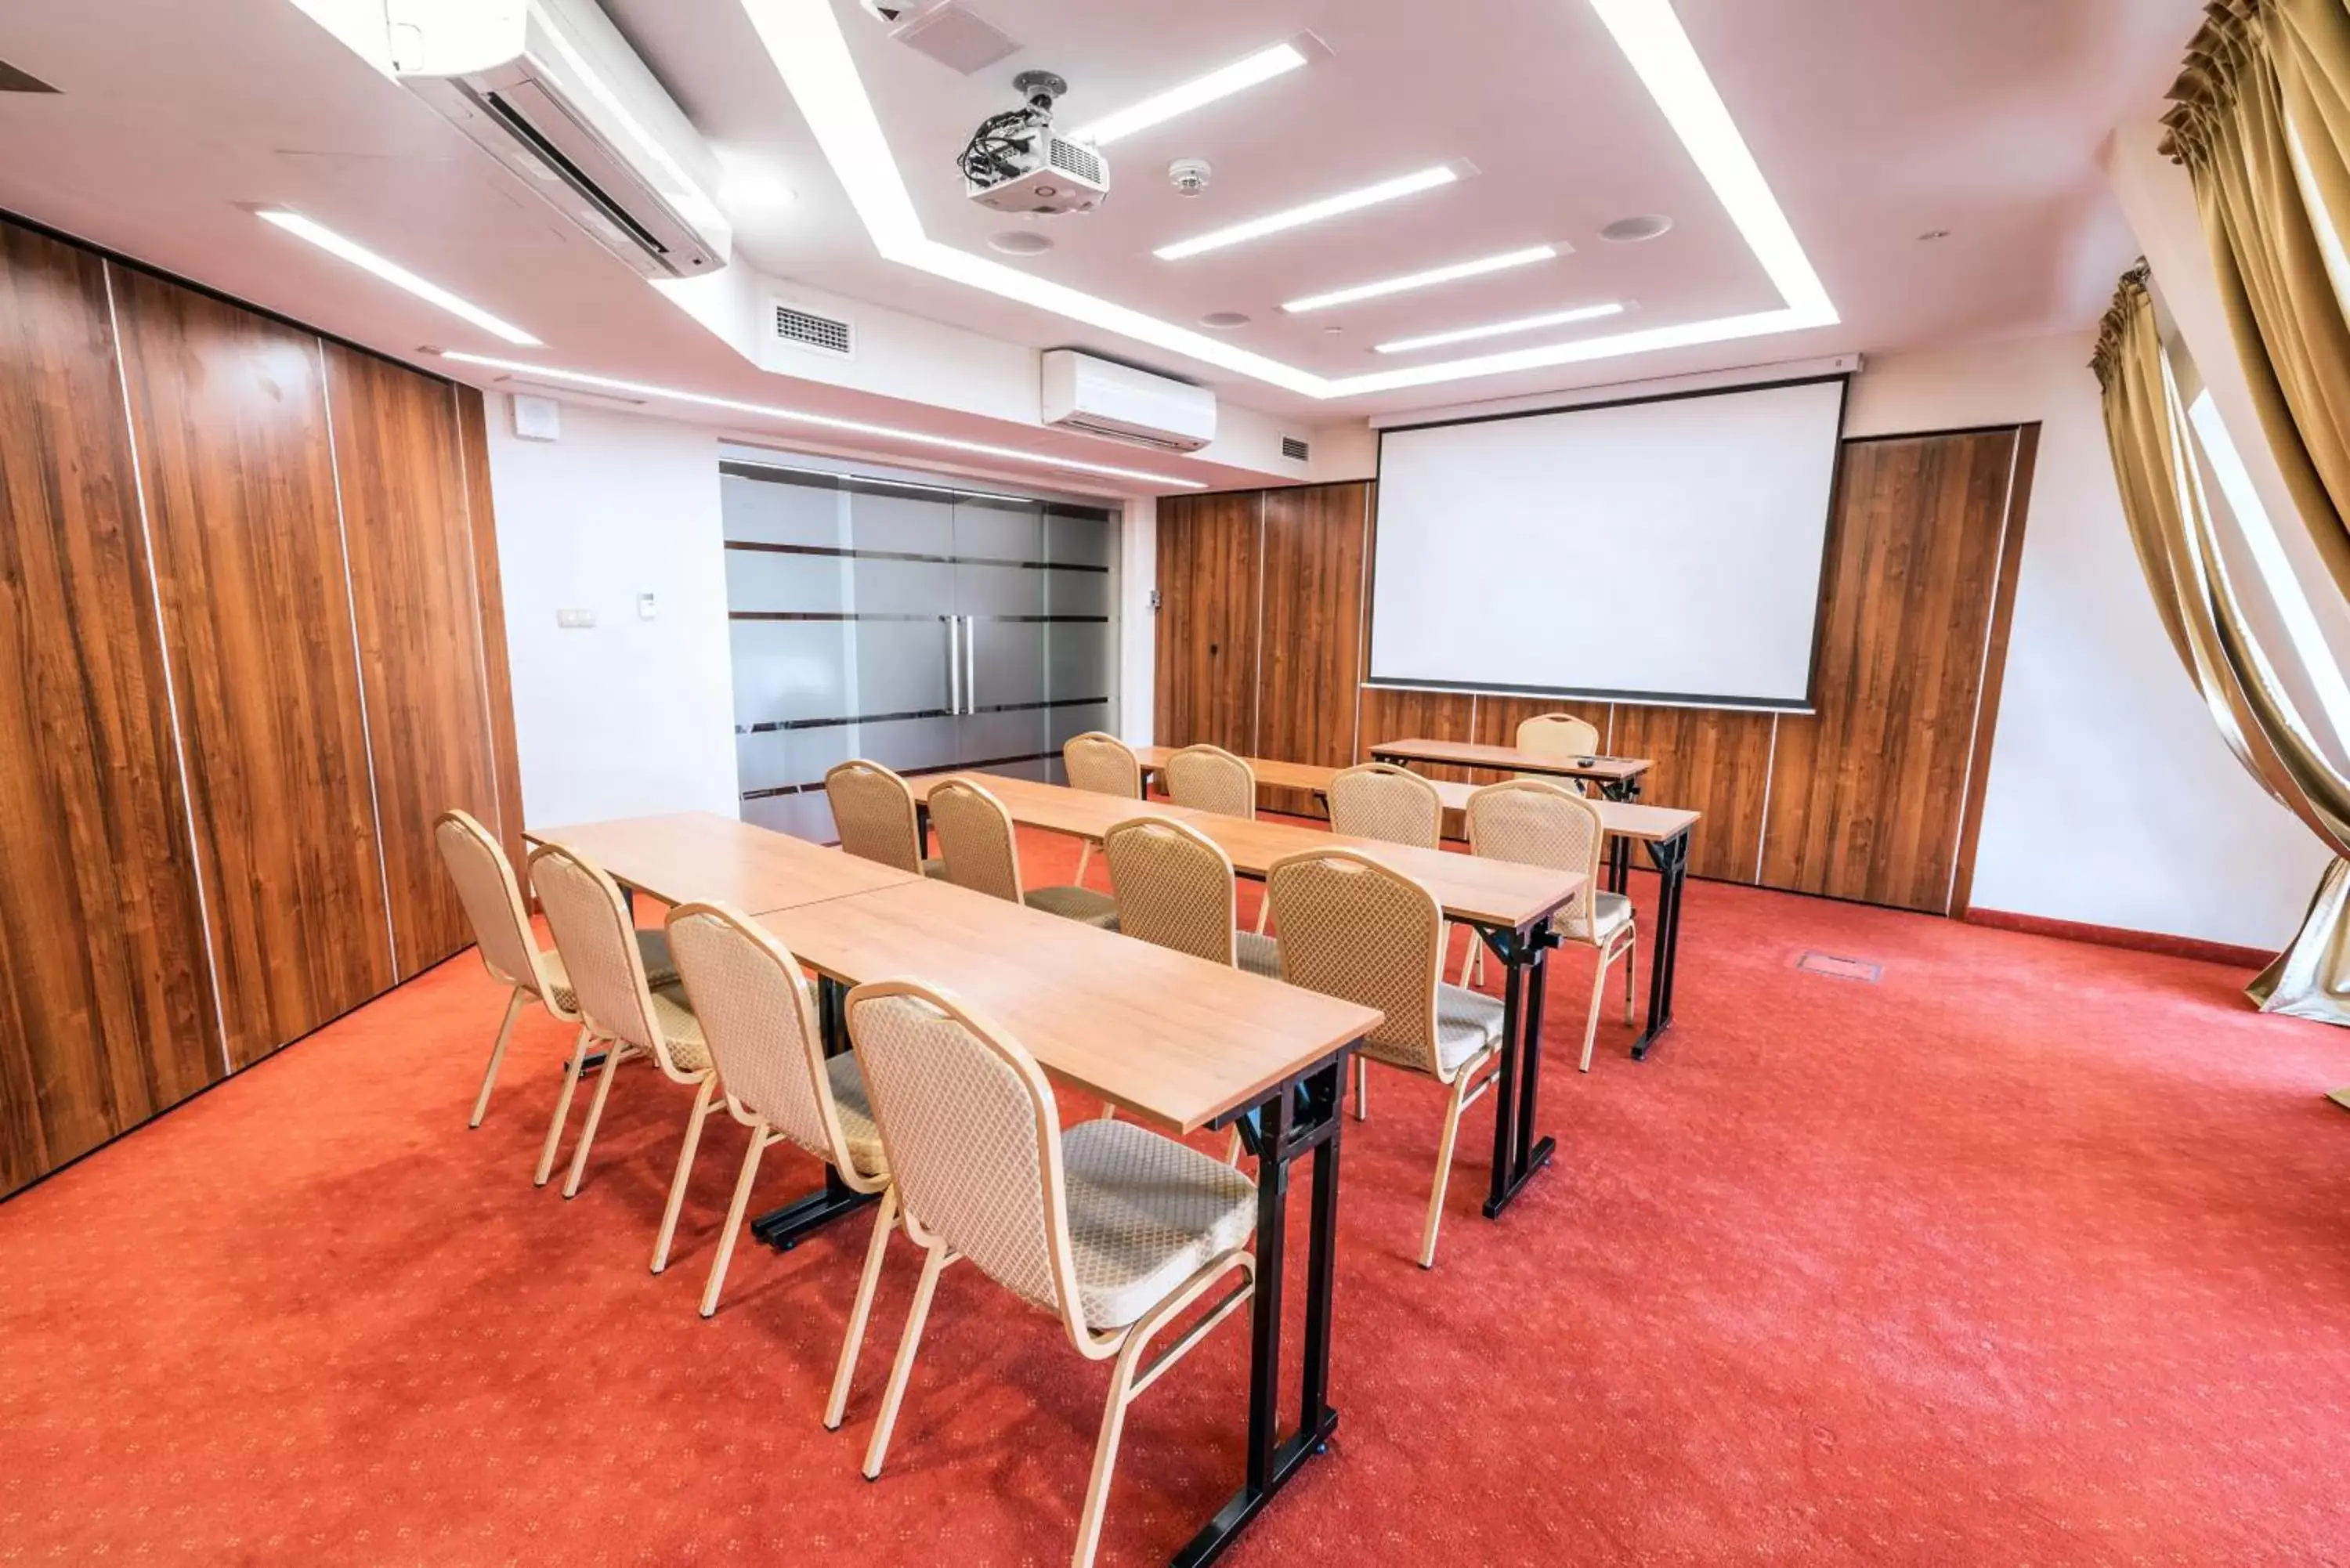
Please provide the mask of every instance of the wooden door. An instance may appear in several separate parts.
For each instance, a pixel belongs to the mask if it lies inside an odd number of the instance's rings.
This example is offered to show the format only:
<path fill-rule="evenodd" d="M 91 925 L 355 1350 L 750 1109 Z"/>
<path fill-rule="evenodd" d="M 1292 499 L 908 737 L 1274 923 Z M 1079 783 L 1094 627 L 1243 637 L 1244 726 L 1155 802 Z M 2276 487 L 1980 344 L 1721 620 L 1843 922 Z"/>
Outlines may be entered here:
<path fill-rule="evenodd" d="M 131 452 L 109 322 L 105 264 L 97 256 L 12 225 L 0 224 L 0 1194 L 16 1189 L 213 1082 L 224 1070 L 204 952 Z"/>
<path fill-rule="evenodd" d="M 232 1064 L 243 1066 L 389 988 L 394 974 L 319 339 L 141 272 L 115 268 L 115 296 L 168 649 L 176 691 L 217 981 Z"/>
<path fill-rule="evenodd" d="M 1157 618 L 1156 740 L 1166 746 L 1210 742 L 1247 756 L 1256 745 L 1263 501 L 1258 493 L 1164 498 L 1158 504 L 1158 589 L 1161 602 Z"/>
<path fill-rule="evenodd" d="M 1365 588 L 1371 486 L 1367 483 L 1269 491 L 1264 497 L 1262 544 L 1263 599 L 1254 754 L 1271 759 L 1344 767 L 1355 760 L 1359 690 L 1365 655 Z M 1301 813 L 1315 811 L 1312 798 L 1296 792 L 1266 792 L 1266 803 L 1274 809 Z"/>

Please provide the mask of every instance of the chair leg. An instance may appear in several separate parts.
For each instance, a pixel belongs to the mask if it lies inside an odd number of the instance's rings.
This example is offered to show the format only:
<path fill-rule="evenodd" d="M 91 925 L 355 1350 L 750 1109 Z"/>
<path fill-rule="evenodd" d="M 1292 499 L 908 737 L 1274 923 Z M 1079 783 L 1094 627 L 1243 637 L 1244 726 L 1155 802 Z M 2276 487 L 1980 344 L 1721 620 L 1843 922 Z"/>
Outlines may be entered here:
<path fill-rule="evenodd" d="M 894 1186 L 885 1189 L 877 1206 L 876 1220 L 823 1419 L 827 1429 L 837 1430 L 841 1424 L 890 1234 L 896 1222 L 898 1199 Z"/>
<path fill-rule="evenodd" d="M 1579 1070 L 1587 1074 L 1590 1070 L 1596 1039 L 1596 1022 L 1603 1003 L 1608 967 L 1607 949 L 1595 948 L 1595 971 Z"/>
<path fill-rule="evenodd" d="M 933 1245 L 927 1256 L 892 1367 L 879 1415 L 863 1463 L 862 1473 L 869 1480 L 879 1478 L 939 1278 L 950 1254 L 943 1243 Z"/>
<path fill-rule="evenodd" d="M 657 1235 L 650 1267 L 655 1274 L 664 1271 L 689 1182 L 702 1128 L 711 1109 L 717 1085 L 715 1072 L 705 1072 L 698 1087 L 695 1100 L 686 1128 L 661 1224 Z"/>
<path fill-rule="evenodd" d="M 567 1199 L 575 1196 L 578 1189 L 593 1138 L 598 1127 L 613 1080 L 624 1058 L 625 1047 L 616 1041 L 608 1051 L 596 1090 L 562 1191 Z"/>
<path fill-rule="evenodd" d="M 534 1185 L 544 1188 L 549 1178 L 578 1079 L 584 1066 L 589 1043 L 589 1033 L 584 1026 L 579 1030 L 534 1177 Z"/>
<path fill-rule="evenodd" d="M 1627 940 L 1625 950 L 1626 964 L 1625 974 L 1625 1023 L 1628 1027 L 1635 1023 L 1635 991 L 1638 969 L 1638 938 L 1636 927 Z"/>
<path fill-rule="evenodd" d="M 1438 1157 L 1437 1167 L 1425 1225 L 1419 1264 L 1424 1270 L 1432 1268 L 1453 1155 L 1471 1073 L 1466 1065 L 1452 1084 Z"/>
<path fill-rule="evenodd" d="M 530 992 L 518 984 L 513 990 L 489 1058 L 469 1123 L 469 1128 L 478 1128 L 484 1117 L 494 1085 L 501 1067 L 515 1022 Z"/>
<path fill-rule="evenodd" d="M 1367 1121 L 1367 1061 L 1358 1054 L 1355 1060 L 1356 1077 L 1355 1116 L 1357 1121 Z"/>
<path fill-rule="evenodd" d="M 1269 896 L 1261 896 L 1259 911 L 1253 929 L 1254 933 L 1261 936 L 1264 933 L 1269 918 L 1270 907 Z"/>
<path fill-rule="evenodd" d="M 700 1315 L 705 1319 L 714 1315 L 723 1285 L 730 1267 L 732 1255 L 743 1226 L 754 1181 L 768 1138 L 768 1125 L 763 1120 L 751 1128 L 749 1142 L 700 1306 Z"/>
<path fill-rule="evenodd" d="M 1072 1562 L 1074 1568 L 1090 1568 L 1095 1559 L 1121 1438 L 1126 1410 L 1132 1398 L 1131 1388 L 1135 1364 L 1141 1341 L 1132 1336 L 1116 1361 L 1112 1384 L 1107 1397 Z"/>
<path fill-rule="evenodd" d="M 1092 844 L 1090 840 L 1081 840 L 1081 850 L 1080 860 L 1074 881 L 1076 886 L 1081 887 L 1085 885 L 1091 857 Z"/>

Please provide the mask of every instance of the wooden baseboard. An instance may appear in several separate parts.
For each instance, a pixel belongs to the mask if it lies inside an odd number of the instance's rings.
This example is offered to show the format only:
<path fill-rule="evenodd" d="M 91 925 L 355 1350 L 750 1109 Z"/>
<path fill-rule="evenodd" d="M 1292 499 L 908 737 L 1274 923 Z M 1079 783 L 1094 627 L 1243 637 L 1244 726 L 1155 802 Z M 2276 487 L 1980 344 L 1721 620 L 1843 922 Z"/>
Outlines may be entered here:
<path fill-rule="evenodd" d="M 2068 921 L 2025 914 L 1975 908 L 1967 909 L 1960 917 L 1965 922 L 1998 929 L 2257 970 L 2265 969 L 2275 955 L 2262 950 L 2176 935 Z"/>

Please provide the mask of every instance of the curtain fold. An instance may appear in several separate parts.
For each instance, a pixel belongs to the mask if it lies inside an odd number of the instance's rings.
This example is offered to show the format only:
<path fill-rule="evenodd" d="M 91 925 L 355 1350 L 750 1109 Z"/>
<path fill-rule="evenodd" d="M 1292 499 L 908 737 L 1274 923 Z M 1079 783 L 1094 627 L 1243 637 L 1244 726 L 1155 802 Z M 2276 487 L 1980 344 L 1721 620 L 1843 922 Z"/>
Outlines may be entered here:
<path fill-rule="evenodd" d="M 2126 275 L 2104 326 L 2094 366 L 2104 389 L 2107 431 L 2126 518 L 2158 614 L 2186 671 L 2230 749 L 2268 794 L 2301 819 L 2335 855 L 2294 942 L 2248 990 L 2262 1009 L 2350 1025 L 2350 782 L 2335 770 L 2306 729 L 2251 631 L 2219 544 L 2194 459 L 2191 431 L 2165 355 L 2144 265 Z"/>

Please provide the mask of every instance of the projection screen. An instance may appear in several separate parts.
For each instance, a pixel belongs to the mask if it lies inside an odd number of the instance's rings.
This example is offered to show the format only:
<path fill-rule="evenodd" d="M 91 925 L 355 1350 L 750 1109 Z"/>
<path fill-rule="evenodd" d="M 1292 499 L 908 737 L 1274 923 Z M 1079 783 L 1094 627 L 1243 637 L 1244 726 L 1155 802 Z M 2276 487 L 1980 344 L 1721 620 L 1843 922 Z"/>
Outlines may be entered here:
<path fill-rule="evenodd" d="M 1381 433 L 1374 566 L 1371 683 L 1393 686 L 1777 710 L 1807 708 L 1846 378 L 1388 430 Z"/>

